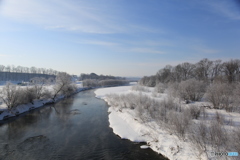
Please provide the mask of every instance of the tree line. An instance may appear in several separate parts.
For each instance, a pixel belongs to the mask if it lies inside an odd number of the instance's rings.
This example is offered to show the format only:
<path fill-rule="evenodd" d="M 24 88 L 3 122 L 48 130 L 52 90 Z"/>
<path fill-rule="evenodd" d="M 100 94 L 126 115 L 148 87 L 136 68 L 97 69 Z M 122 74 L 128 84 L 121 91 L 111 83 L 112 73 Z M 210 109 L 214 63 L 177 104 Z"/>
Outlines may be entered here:
<path fill-rule="evenodd" d="M 5 65 L 0 65 L 0 81 L 30 81 L 32 78 L 37 77 L 43 77 L 47 79 L 49 78 L 53 78 L 54 79 L 59 72 L 55 70 L 51 69 L 40 68 L 32 67 L 26 67 L 10 65 L 4 66 Z"/>
<path fill-rule="evenodd" d="M 178 82 L 185 81 L 189 79 L 194 79 L 205 82 L 210 83 L 214 82 L 214 81 L 231 83 L 238 82 L 240 81 L 240 60 L 238 59 L 234 59 L 224 62 L 222 60 L 218 60 L 212 61 L 206 58 L 205 58 L 194 64 L 187 62 L 182 63 L 175 66 L 168 65 L 158 71 L 155 75 L 149 76 L 144 76 L 139 82 L 139 84 L 152 87 L 156 86 L 159 83 Z"/>
<path fill-rule="evenodd" d="M 125 80 L 125 78 L 121 77 L 117 77 L 109 75 L 97 75 L 96 73 L 92 73 L 88 74 L 82 73 L 79 78 L 79 80 L 93 79 L 96 80 L 103 80 L 112 79 Z"/>
<path fill-rule="evenodd" d="M 58 71 L 51 69 L 42 68 L 38 68 L 33 66 L 34 67 L 27 67 L 19 66 L 11 65 L 3 66 L 5 65 L 0 65 L 0 72 L 8 72 L 23 73 L 30 73 L 41 74 L 56 75 L 58 74 Z"/>

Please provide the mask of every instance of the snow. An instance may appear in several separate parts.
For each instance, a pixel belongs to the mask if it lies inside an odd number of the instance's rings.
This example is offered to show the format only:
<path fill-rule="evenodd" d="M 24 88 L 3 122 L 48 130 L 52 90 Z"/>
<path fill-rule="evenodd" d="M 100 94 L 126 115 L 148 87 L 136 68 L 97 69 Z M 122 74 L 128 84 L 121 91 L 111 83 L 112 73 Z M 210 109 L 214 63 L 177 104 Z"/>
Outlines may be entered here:
<path fill-rule="evenodd" d="M 113 110 L 112 109 L 112 113 L 111 111 L 111 107 L 109 110 L 111 113 L 109 116 L 110 127 L 113 128 L 113 132 L 118 135 L 123 139 L 128 139 L 135 142 L 144 142 L 146 141 L 145 137 L 139 134 L 139 129 L 141 129 L 141 126 L 138 124 L 134 123 L 134 121 L 130 116 L 129 114 L 118 114 L 120 113 Z M 134 126 L 133 128 L 133 124 L 135 124 Z"/>
<path fill-rule="evenodd" d="M 18 106 L 10 112 L 7 109 L 7 108 L 6 104 L 5 104 L 0 101 L 0 120 L 3 120 L 5 116 L 6 117 L 13 117 L 17 115 L 22 113 L 27 112 L 30 110 L 44 106 L 45 104 L 53 102 L 53 100 L 51 99 L 41 99 L 39 100 L 34 100 L 33 104 L 29 103 L 27 104 L 23 104 Z M 85 89 L 83 88 L 82 87 L 82 83 L 78 81 L 77 83 L 76 81 L 77 91 L 75 92 L 79 92 Z M 55 102 L 56 102 L 66 97 L 62 96 L 64 95 L 59 95 L 59 96 L 55 98 Z M 47 90 L 52 91 L 53 89 L 53 85 L 49 85 L 45 86 Z M 27 87 L 25 86 L 21 86 L 22 88 Z M 4 86 L 0 86 L 0 88 L 2 87 Z M 3 82 L 2 84 L 4 84 Z"/>
<path fill-rule="evenodd" d="M 189 159 L 208 159 L 203 155 L 199 156 L 197 151 L 190 145 L 192 144 L 179 139 L 176 135 L 170 134 L 165 130 L 158 125 L 155 121 L 148 122 L 143 124 L 137 117 L 135 111 L 127 108 L 120 109 L 116 106 L 110 106 L 108 110 L 109 114 L 109 120 L 110 126 L 115 134 L 120 136 L 123 139 L 128 139 L 134 142 L 146 142 L 148 145 L 141 146 L 142 149 L 150 148 L 158 153 L 159 153 L 170 159 L 184 160 Z M 106 95 L 113 93 L 118 94 L 137 93 L 137 91 L 132 91 L 131 86 L 115 87 L 97 89 L 95 92 L 97 98 L 103 99 L 108 102 Z M 153 98 L 161 99 L 167 95 L 163 93 L 160 97 L 155 97 Z M 141 93 L 146 95 L 151 96 L 151 93 Z"/>
<path fill-rule="evenodd" d="M 146 149 L 150 147 L 146 145 L 145 145 L 141 145 L 140 148 L 142 149 Z"/>
<path fill-rule="evenodd" d="M 109 94 L 113 93 L 118 94 L 123 94 L 129 91 L 130 93 L 131 86 L 121 86 L 119 87 L 111 87 L 107 88 L 97 89 L 95 92 L 97 98 L 103 98 L 101 99 L 105 98 L 106 95 Z"/>

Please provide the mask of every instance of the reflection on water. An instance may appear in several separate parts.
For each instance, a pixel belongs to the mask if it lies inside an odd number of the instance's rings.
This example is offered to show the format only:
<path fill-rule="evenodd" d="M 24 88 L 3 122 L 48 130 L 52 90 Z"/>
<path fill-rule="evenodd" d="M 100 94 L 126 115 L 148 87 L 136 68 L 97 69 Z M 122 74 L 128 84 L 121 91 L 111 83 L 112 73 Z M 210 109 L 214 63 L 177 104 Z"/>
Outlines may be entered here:
<path fill-rule="evenodd" d="M 103 101 L 95 98 L 93 91 L 86 91 L 78 94 L 73 97 L 64 100 L 56 104 L 40 108 L 7 123 L 0 125 L 0 160 L 28 159 L 35 160 L 64 160 L 95 159 L 97 160 L 102 159 L 106 160 L 117 159 L 121 160 L 130 159 L 163 159 L 161 156 L 149 149 L 145 150 L 140 150 L 140 144 L 135 144 L 127 140 L 121 140 L 118 136 L 114 135 L 111 128 L 109 128 L 108 116 L 106 103 Z"/>

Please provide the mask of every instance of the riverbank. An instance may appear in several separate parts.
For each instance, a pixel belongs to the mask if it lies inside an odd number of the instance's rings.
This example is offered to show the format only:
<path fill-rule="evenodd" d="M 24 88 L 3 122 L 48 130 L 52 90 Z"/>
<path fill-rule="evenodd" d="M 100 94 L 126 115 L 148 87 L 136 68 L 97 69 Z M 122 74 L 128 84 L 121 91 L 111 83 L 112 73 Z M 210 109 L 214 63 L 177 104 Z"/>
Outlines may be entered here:
<path fill-rule="evenodd" d="M 55 103 L 65 98 L 67 98 L 63 95 L 58 95 L 54 100 L 50 98 L 48 99 L 44 99 L 34 100 L 32 105 L 32 103 L 18 105 L 18 106 L 10 111 L 8 110 L 6 105 L 5 104 L 1 104 L 0 107 L 0 122 L 2 122 L 7 119 L 18 116 L 21 114 L 28 112 L 37 108 L 42 107 L 46 105 Z M 76 94 L 82 91 L 88 90 L 89 89 L 93 89 L 91 88 L 82 87 L 82 85 L 80 84 L 76 84 L 77 86 L 77 90 L 72 94 Z M 52 86 L 50 84 L 47 88 L 50 90 L 52 89 Z"/>
<path fill-rule="evenodd" d="M 139 117 L 134 109 L 126 108 L 121 107 L 118 102 L 115 103 L 109 100 L 107 96 L 112 93 L 119 95 L 123 95 L 128 93 L 139 94 L 139 92 L 131 90 L 131 85 L 126 87 L 114 87 L 110 88 L 98 89 L 95 91 L 96 97 L 105 100 L 110 106 L 108 110 L 109 114 L 109 120 L 110 126 L 115 134 L 119 136 L 123 139 L 128 139 L 134 142 L 146 142 L 148 146 L 143 146 L 140 148 L 145 148 L 149 147 L 156 152 L 161 154 L 166 157 L 173 160 L 178 159 L 178 160 L 195 159 L 207 159 L 204 154 L 200 155 L 196 149 L 192 145 L 189 141 L 185 140 L 180 140 L 175 134 L 170 134 L 167 130 L 163 128 L 155 121 L 151 121 L 143 123 Z M 166 94 L 162 94 L 160 100 L 165 98 Z M 151 92 L 149 93 L 145 93 L 146 95 L 151 96 Z"/>
<path fill-rule="evenodd" d="M 54 100 L 50 98 L 48 99 L 44 99 L 34 100 L 32 105 L 32 103 L 23 104 L 19 105 L 15 108 L 10 111 L 8 110 L 6 105 L 4 103 L 0 104 L 0 123 L 5 122 L 3 121 L 13 117 L 19 116 L 19 115 L 30 111 L 37 108 L 42 107 L 46 105 L 55 103 L 67 97 L 63 96 L 65 95 L 60 95 L 56 97 L 55 98 Z M 88 90 L 93 89 L 100 88 L 98 87 L 83 87 L 82 84 L 77 82 L 76 85 L 77 89 L 76 90 L 72 95 L 79 93 L 79 92 Z M 50 91 L 53 89 L 53 85 L 48 85 L 50 86 L 46 86 L 46 89 Z M 106 86 L 109 87 L 114 87 L 112 86 Z M 3 82 L 2 84 L 4 84 Z M 0 87 L 2 87 L 1 85 Z M 24 85 L 23 87 L 25 87 Z"/>

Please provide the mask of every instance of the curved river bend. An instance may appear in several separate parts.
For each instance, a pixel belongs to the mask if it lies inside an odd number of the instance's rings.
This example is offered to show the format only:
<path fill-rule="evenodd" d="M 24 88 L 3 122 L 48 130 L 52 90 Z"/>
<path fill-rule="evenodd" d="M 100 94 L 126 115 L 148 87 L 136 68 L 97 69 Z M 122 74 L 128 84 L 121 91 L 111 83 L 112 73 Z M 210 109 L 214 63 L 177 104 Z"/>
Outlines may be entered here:
<path fill-rule="evenodd" d="M 144 150 L 140 149 L 140 144 L 133 143 L 128 140 L 123 140 L 116 136 L 109 127 L 107 105 L 105 101 L 95 98 L 93 90 L 87 91 L 81 92 L 70 98 L 61 101 L 56 104 L 43 107 L 21 116 L 4 124 L 0 124 L 0 160 L 58 160 L 140 160 L 161 160 L 166 159 L 149 149 Z"/>

